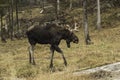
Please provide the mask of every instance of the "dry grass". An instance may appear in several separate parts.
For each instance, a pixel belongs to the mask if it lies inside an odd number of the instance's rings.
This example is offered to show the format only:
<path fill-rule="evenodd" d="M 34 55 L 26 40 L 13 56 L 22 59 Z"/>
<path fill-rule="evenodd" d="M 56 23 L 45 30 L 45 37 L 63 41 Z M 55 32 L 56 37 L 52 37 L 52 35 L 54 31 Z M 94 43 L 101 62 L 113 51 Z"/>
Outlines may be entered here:
<path fill-rule="evenodd" d="M 94 77 L 90 75 L 83 75 L 79 76 L 73 75 L 74 70 L 75 71 L 79 71 L 85 69 L 92 68 L 94 67 L 103 65 L 120 61 L 120 48 L 119 50 L 120 44 L 119 46 L 120 39 L 119 34 L 120 36 L 120 27 L 116 27 L 118 28 L 106 29 L 99 32 L 94 30 L 90 32 L 91 34 L 91 38 L 94 43 L 95 44 L 89 45 L 85 45 L 84 40 L 82 29 L 81 32 L 76 33 L 79 37 L 80 41 L 77 45 L 72 43 L 71 45 L 72 45 L 70 49 L 68 48 L 67 47 L 64 41 L 61 42 L 60 46 L 62 50 L 63 50 L 68 62 L 68 67 L 65 67 L 62 60 L 61 55 L 56 52 L 54 58 L 54 68 L 55 72 L 52 73 L 49 69 L 50 55 L 49 45 L 37 45 L 35 51 L 35 56 L 37 65 L 34 66 L 29 64 L 28 61 L 28 53 L 27 49 L 29 44 L 28 45 L 27 39 L 21 40 L 10 41 L 9 39 L 6 44 L 0 42 L 0 80 L 11 80 L 15 79 L 26 80 L 94 80 Z"/>

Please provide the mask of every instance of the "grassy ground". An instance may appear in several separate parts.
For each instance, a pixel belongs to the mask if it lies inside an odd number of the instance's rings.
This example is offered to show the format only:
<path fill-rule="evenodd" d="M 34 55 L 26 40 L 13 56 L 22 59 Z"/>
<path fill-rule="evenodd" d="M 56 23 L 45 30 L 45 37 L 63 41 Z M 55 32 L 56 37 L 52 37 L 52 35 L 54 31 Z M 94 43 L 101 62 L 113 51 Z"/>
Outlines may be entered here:
<path fill-rule="evenodd" d="M 84 38 L 82 30 L 79 31 L 81 32 L 76 33 L 78 36 L 80 41 L 79 44 L 71 44 L 71 48 L 70 49 L 68 48 L 67 47 L 64 41 L 61 42 L 60 46 L 64 53 L 67 59 L 68 63 L 68 67 L 66 67 L 64 66 L 62 58 L 60 54 L 56 52 L 54 58 L 54 68 L 55 72 L 51 72 L 49 69 L 50 58 L 50 54 L 49 45 L 37 45 L 35 49 L 35 54 L 36 64 L 38 64 L 34 66 L 29 64 L 28 61 L 28 49 L 29 43 L 28 45 L 27 39 L 11 41 L 9 39 L 7 43 L 1 43 L 0 41 L 0 80 L 43 80 L 94 80 L 94 77 L 90 75 L 88 75 L 76 76 L 72 74 L 74 71 L 78 71 L 103 65 L 120 61 L 120 44 L 119 46 L 120 40 L 120 26 L 118 26 L 118 27 L 110 29 L 105 29 L 99 32 L 94 30 L 91 30 L 90 32 L 91 38 L 94 43 L 95 44 L 89 45 L 85 45 L 84 40 Z"/>

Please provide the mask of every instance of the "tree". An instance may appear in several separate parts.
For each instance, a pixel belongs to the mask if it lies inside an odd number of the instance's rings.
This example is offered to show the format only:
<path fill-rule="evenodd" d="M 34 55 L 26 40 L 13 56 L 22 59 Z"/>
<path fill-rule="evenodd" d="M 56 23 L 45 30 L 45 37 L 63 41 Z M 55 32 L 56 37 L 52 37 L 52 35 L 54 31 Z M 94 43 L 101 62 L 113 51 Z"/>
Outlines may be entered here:
<path fill-rule="evenodd" d="M 45 3 L 45 2 L 46 1 L 42 0 L 42 8 L 44 12 Z"/>
<path fill-rule="evenodd" d="M 84 18 L 84 31 L 85 37 L 85 41 L 87 45 L 91 43 L 91 40 L 89 34 L 88 26 L 88 22 L 87 9 L 87 0 L 84 0 L 83 3 L 83 8 L 84 14 L 83 12 L 84 16 L 83 14 Z"/>
<path fill-rule="evenodd" d="M 58 14 L 59 16 L 60 10 L 60 0 L 57 0 L 56 5 L 56 13 L 57 19 L 59 19 Z"/>
<path fill-rule="evenodd" d="M 18 33 L 19 31 L 19 26 L 18 23 L 19 25 L 18 18 L 18 4 L 17 0 L 15 0 L 16 12 L 16 23 Z"/>
<path fill-rule="evenodd" d="M 3 16 L 5 15 L 5 11 L 4 8 L 7 7 L 6 2 L 3 0 L 1 0 L 0 3 L 0 17 L 1 29 L 1 40 L 2 42 L 6 42 L 6 31 L 4 26 L 3 28 Z"/>
<path fill-rule="evenodd" d="M 70 11 L 72 8 L 73 4 L 73 0 L 70 0 Z"/>
<path fill-rule="evenodd" d="M 13 4 L 13 0 L 9 0 L 10 8 L 9 7 L 10 11 L 10 37 L 12 41 L 13 39 L 13 25 L 14 27 L 13 22 L 13 7 L 14 9 Z"/>
<path fill-rule="evenodd" d="M 1 22 L 0 20 L 1 24 L 1 41 L 3 41 L 2 37 L 3 33 L 2 34 L 3 22 L 3 17 L 2 19 L 3 15 L 3 10 L 4 9 L 0 8 L 0 16 Z"/>
<path fill-rule="evenodd" d="M 100 10 L 100 0 L 97 0 L 97 28 L 99 31 L 101 27 L 101 23 Z"/>

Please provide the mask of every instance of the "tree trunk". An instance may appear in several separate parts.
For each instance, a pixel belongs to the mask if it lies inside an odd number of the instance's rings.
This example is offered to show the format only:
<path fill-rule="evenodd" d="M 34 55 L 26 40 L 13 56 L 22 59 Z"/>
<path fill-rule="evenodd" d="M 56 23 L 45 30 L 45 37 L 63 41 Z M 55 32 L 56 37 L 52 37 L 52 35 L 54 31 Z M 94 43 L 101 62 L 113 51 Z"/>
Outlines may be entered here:
<path fill-rule="evenodd" d="M 10 29 L 11 27 L 10 32 L 10 37 L 12 41 L 13 39 L 13 0 L 11 2 L 11 22 Z"/>
<path fill-rule="evenodd" d="M 44 10 L 45 5 L 45 2 L 46 1 L 42 0 L 42 8 L 44 12 L 45 8 Z"/>
<path fill-rule="evenodd" d="M 15 1 L 16 3 L 16 20 L 17 32 L 19 32 L 19 26 L 18 15 L 18 5 L 17 0 Z"/>
<path fill-rule="evenodd" d="M 84 0 L 83 3 L 84 16 L 84 31 L 85 37 L 85 41 L 87 45 L 90 44 L 91 40 L 89 34 L 88 26 L 88 22 L 87 9 L 87 0 Z"/>
<path fill-rule="evenodd" d="M 7 35 L 8 33 L 8 38 L 10 38 L 11 28 L 10 30 L 11 26 L 11 19 L 10 15 L 11 11 L 11 4 L 9 0 L 8 1 L 9 4 L 8 9 L 8 24 L 7 22 L 8 26 L 8 31 Z"/>
<path fill-rule="evenodd" d="M 101 28 L 101 22 L 100 9 L 100 0 L 97 0 L 97 29 L 100 30 Z"/>
<path fill-rule="evenodd" d="M 0 15 L 1 23 L 1 42 L 2 40 L 2 29 L 3 25 L 2 14 Z"/>
<path fill-rule="evenodd" d="M 73 0 L 70 0 L 70 5 L 69 9 L 71 10 L 73 5 L 73 1 L 72 3 Z"/>
<path fill-rule="evenodd" d="M 1 12 L 1 41 L 6 43 L 6 31 L 4 27 L 3 26 L 3 17 L 2 19 L 3 16 Z"/>
<path fill-rule="evenodd" d="M 59 20 L 59 16 L 60 8 L 60 0 L 57 0 L 56 7 L 56 12 L 57 20 Z"/>

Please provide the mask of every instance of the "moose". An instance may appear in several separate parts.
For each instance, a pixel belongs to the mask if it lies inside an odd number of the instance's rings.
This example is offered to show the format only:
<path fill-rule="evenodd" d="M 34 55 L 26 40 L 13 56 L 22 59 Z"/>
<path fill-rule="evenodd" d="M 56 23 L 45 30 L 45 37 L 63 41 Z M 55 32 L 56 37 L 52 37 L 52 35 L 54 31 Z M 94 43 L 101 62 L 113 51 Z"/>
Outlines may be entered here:
<path fill-rule="evenodd" d="M 29 62 L 34 65 L 36 64 L 34 58 L 34 48 L 37 43 L 40 44 L 50 44 L 51 57 L 50 62 L 50 68 L 53 68 L 53 61 L 54 51 L 56 51 L 61 54 L 64 61 L 65 66 L 67 66 L 67 62 L 62 50 L 60 49 L 58 45 L 60 44 L 60 42 L 62 39 L 66 41 L 68 49 L 69 47 L 70 49 L 70 43 L 72 42 L 77 44 L 79 41 L 78 37 L 71 31 L 65 28 L 60 26 L 53 23 L 45 25 L 43 25 L 39 26 L 41 25 L 34 25 L 28 28 L 27 32 L 26 32 L 28 39 L 28 41 L 30 45 L 28 49 L 29 49 Z"/>

